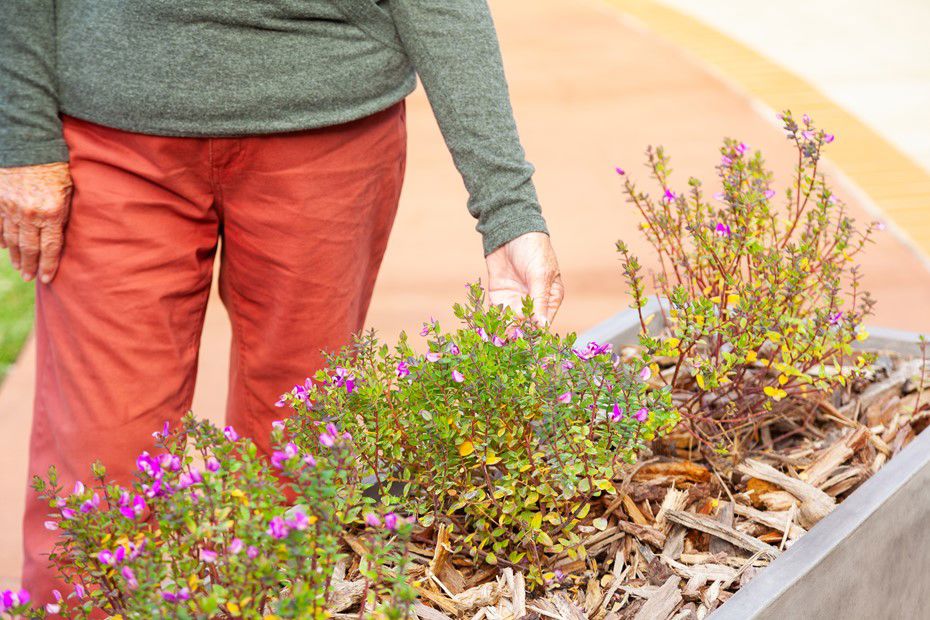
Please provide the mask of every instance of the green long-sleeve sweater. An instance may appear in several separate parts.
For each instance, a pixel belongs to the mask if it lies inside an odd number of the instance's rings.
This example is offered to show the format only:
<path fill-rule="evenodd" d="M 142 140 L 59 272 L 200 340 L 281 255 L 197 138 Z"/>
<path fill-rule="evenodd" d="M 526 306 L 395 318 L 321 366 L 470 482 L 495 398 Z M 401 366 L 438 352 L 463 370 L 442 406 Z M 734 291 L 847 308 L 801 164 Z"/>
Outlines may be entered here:
<path fill-rule="evenodd" d="M 487 253 L 525 232 L 546 231 L 532 182 L 533 168 L 526 160 L 515 128 L 496 35 L 486 0 L 3 0 L 0 4 L 0 168 L 68 160 L 58 113 L 133 132 L 175 136 L 253 135 L 334 125 L 370 115 L 401 100 L 415 88 L 418 73 L 450 150 L 470 194 L 468 209 L 477 220 Z"/>

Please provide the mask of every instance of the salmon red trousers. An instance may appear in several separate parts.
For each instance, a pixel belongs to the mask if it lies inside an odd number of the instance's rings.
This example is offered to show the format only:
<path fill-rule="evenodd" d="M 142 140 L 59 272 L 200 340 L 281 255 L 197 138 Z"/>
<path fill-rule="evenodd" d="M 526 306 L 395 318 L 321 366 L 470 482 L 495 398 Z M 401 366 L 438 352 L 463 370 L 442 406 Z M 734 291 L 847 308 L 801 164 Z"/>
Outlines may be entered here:
<path fill-rule="evenodd" d="M 321 368 L 321 351 L 343 347 L 363 324 L 399 201 L 407 154 L 404 102 L 372 116 L 334 127 L 260 136 L 212 138 L 164 137 L 129 133 L 65 116 L 64 135 L 69 148 L 74 194 L 59 271 L 51 284 L 36 287 L 37 389 L 30 449 L 29 477 L 55 465 L 67 493 L 76 480 L 88 481 L 92 462 L 102 460 L 109 480 L 126 484 L 133 479 L 136 455 L 152 446 L 152 433 L 180 420 L 192 404 L 200 337 L 218 249 L 220 294 L 233 326 L 228 395 L 216 394 L 217 404 L 225 397 L 227 422 L 268 452 L 271 422 L 283 415 L 274 405 L 280 395 Z M 23 584 L 38 602 L 50 600 L 53 587 L 68 593 L 47 565 L 55 534 L 43 527 L 51 509 L 29 489 L 25 516 Z"/>

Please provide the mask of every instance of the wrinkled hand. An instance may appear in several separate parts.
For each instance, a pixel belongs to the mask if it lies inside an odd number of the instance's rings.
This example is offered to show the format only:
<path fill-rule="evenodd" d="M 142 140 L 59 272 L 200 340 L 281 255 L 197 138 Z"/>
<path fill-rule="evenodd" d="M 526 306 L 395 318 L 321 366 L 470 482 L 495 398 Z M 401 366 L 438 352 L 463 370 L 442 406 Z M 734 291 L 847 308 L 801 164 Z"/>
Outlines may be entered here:
<path fill-rule="evenodd" d="M 72 190 L 72 182 L 67 162 L 11 168 L 0 168 L 0 247 L 8 248 L 13 267 L 20 271 L 24 281 L 30 281 L 38 275 L 43 284 L 53 279 L 57 270 L 63 244 L 64 227 L 69 213 Z"/>
<path fill-rule="evenodd" d="M 534 319 L 543 324 L 551 323 L 564 297 L 564 289 L 556 257 L 548 235 L 538 232 L 531 232 L 516 238 L 490 254 L 486 258 L 489 276 L 489 300 L 491 304 L 508 306 L 520 313 L 523 298 L 530 296 L 534 303 Z"/>

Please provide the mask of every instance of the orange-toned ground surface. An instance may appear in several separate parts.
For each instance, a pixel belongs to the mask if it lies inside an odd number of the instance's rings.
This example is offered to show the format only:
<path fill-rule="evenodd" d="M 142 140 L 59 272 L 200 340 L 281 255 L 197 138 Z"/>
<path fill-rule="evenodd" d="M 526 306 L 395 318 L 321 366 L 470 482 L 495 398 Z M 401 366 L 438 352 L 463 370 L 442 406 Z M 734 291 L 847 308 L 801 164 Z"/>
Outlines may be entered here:
<path fill-rule="evenodd" d="M 568 297 L 556 325 L 561 330 L 582 330 L 626 306 L 613 244 L 621 236 L 650 264 L 636 229 L 637 217 L 621 197 L 620 182 L 613 171 L 616 164 L 645 181 L 642 152 L 648 144 L 663 143 L 671 153 L 681 182 L 689 174 L 712 180 L 721 137 L 737 137 L 766 153 L 780 182 L 789 179 L 792 152 L 771 118 L 762 117 L 747 98 L 718 79 L 715 72 L 673 44 L 627 20 L 617 8 L 597 0 L 537 0 L 532 3 L 492 1 L 501 37 L 519 125 L 529 157 L 538 167 L 537 184 L 561 261 Z M 450 322 L 450 304 L 464 295 L 464 283 L 485 276 L 479 241 L 465 207 L 465 194 L 421 91 L 409 101 L 410 137 L 409 174 L 396 227 L 376 292 L 368 323 L 387 336 L 417 327 L 429 315 Z M 17 581 L 20 557 L 19 523 L 26 472 L 26 446 L 34 381 L 32 347 L 28 347 L 0 393 L 0 495 L 6 502 L 0 514 L 0 587 Z M 886 231 L 863 260 L 867 284 L 879 301 L 875 324 L 930 332 L 930 272 L 912 251 Z M 214 297 L 208 311 L 195 412 L 215 418 L 223 411 L 229 328 L 219 300 Z M 874 219 L 855 198 L 856 188 L 841 184 L 840 191 L 863 220 Z"/>

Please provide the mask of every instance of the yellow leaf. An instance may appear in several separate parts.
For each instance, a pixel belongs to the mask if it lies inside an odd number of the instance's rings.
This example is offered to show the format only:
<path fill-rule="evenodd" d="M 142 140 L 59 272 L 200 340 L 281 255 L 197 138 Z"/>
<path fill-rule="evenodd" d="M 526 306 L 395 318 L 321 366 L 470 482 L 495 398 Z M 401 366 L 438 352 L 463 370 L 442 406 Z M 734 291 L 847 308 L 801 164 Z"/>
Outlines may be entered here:
<path fill-rule="evenodd" d="M 676 338 L 669 338 L 666 342 L 667 345 L 671 348 L 676 348 L 678 347 L 680 343 L 680 339 Z"/>
<path fill-rule="evenodd" d="M 488 552 L 485 558 L 485 559 L 488 564 L 495 565 L 499 562 L 498 561 L 494 553 Z"/>
<path fill-rule="evenodd" d="M 809 262 L 808 258 L 804 257 L 801 261 L 799 265 L 801 269 L 806 271 L 807 270 L 809 266 Z"/>
<path fill-rule="evenodd" d="M 542 518 L 543 516 L 541 512 L 536 512 L 538 513 L 534 513 L 529 522 L 530 526 L 533 530 L 537 530 L 541 528 L 542 522 Z"/>
<path fill-rule="evenodd" d="M 788 378 L 785 374 L 781 374 L 778 378 L 778 381 L 780 385 L 784 385 L 788 382 Z"/>
<path fill-rule="evenodd" d="M 473 443 L 470 441 L 466 441 L 460 445 L 458 449 L 460 456 L 464 457 L 469 455 L 473 453 L 475 449 Z"/>
<path fill-rule="evenodd" d="M 500 457 L 496 455 L 492 450 L 486 453 L 485 461 L 489 465 L 493 465 L 498 463 L 501 461 Z"/>
<path fill-rule="evenodd" d="M 751 363 L 757 360 L 758 356 L 757 352 L 755 351 L 749 351 L 746 355 L 746 361 L 747 363 Z"/>
<path fill-rule="evenodd" d="M 771 386 L 766 386 L 764 389 L 764 393 L 775 401 L 779 401 L 788 395 L 785 390 Z"/>
<path fill-rule="evenodd" d="M 551 538 L 547 533 L 541 531 L 536 534 L 536 539 L 543 545 L 548 547 L 553 545 L 553 542 Z"/>
<path fill-rule="evenodd" d="M 738 304 L 740 300 L 740 296 L 736 294 L 731 294 L 727 296 L 727 304 L 731 306 L 734 305 Z"/>
<path fill-rule="evenodd" d="M 710 298 L 710 301 L 715 304 L 720 304 L 721 302 L 721 297 L 719 296 L 715 296 Z"/>
<path fill-rule="evenodd" d="M 857 333 L 856 338 L 857 341 L 863 341 L 870 337 L 868 336 L 870 335 L 866 330 L 862 330 Z"/>
<path fill-rule="evenodd" d="M 589 513 L 591 508 L 591 504 L 589 503 L 584 506 L 579 512 L 576 517 L 578 519 L 584 519 Z"/>
<path fill-rule="evenodd" d="M 198 587 L 200 582 L 199 578 L 197 574 L 192 574 L 188 580 L 188 586 L 191 591 L 196 591 Z"/>
<path fill-rule="evenodd" d="M 606 530 L 609 521 L 605 518 L 601 517 L 594 520 L 592 524 L 597 530 L 602 531 Z"/>
<path fill-rule="evenodd" d="M 695 379 L 700 389 L 704 390 L 705 389 L 705 382 L 704 378 L 702 374 L 695 375 Z"/>
<path fill-rule="evenodd" d="M 650 315 L 644 318 L 644 325 L 648 326 L 654 319 L 656 315 L 654 313 Z"/>
<path fill-rule="evenodd" d="M 766 333 L 767 338 L 776 344 L 780 343 L 782 338 L 781 334 L 777 332 L 770 331 Z"/>
<path fill-rule="evenodd" d="M 226 606 L 229 612 L 235 617 L 239 616 L 240 612 L 240 608 L 236 603 L 232 602 L 227 602 Z"/>

